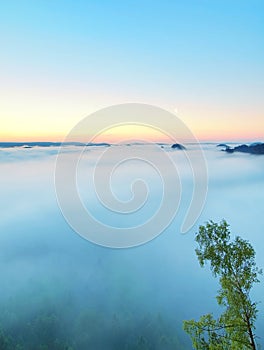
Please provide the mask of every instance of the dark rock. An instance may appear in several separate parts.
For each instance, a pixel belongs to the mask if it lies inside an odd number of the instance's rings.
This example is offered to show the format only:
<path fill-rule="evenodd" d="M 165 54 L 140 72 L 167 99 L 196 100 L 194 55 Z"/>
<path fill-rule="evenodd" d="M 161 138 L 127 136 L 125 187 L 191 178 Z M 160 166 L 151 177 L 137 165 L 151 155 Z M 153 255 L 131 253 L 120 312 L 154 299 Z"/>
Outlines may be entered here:
<path fill-rule="evenodd" d="M 108 143 L 101 142 L 103 143 L 87 143 L 86 146 L 91 146 L 104 147 L 108 147 L 112 146 Z"/>
<path fill-rule="evenodd" d="M 263 143 L 261 142 L 253 142 L 255 143 L 251 143 L 250 146 L 255 146 Z"/>
<path fill-rule="evenodd" d="M 234 152 L 234 148 L 231 148 L 229 147 L 224 150 L 222 151 L 226 151 L 228 153 L 233 153 Z"/>
<path fill-rule="evenodd" d="M 249 146 L 245 144 L 244 144 L 234 147 L 234 151 L 239 152 L 249 153 Z"/>
<path fill-rule="evenodd" d="M 226 148 L 225 151 L 229 153 L 239 152 L 253 154 L 260 155 L 264 155 L 264 143 L 254 143 L 250 145 L 249 146 L 245 144 L 240 145 L 233 148 Z"/>
<path fill-rule="evenodd" d="M 226 144 L 222 143 L 219 144 L 215 147 L 224 147 L 229 148 L 230 146 Z"/>
<path fill-rule="evenodd" d="M 251 145 L 249 146 L 250 152 L 250 153 L 255 154 L 262 154 L 263 156 L 264 152 L 264 143 L 258 143 L 260 144 Z"/>
<path fill-rule="evenodd" d="M 230 150 L 230 146 L 226 144 L 222 143 L 221 143 L 216 146 L 220 148 L 221 146 L 222 150 L 222 151 L 226 151 Z"/>
<path fill-rule="evenodd" d="M 185 150 L 186 149 L 183 145 L 176 143 L 171 146 L 172 149 Z"/>

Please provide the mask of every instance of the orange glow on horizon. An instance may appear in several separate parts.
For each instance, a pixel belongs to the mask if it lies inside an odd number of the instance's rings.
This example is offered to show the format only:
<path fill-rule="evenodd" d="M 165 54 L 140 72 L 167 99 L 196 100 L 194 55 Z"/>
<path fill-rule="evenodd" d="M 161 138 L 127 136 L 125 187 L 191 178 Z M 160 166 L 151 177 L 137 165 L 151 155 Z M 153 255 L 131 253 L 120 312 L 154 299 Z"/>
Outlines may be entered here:
<path fill-rule="evenodd" d="M 104 142 L 113 143 L 131 141 L 159 142 L 170 143 L 174 141 L 171 138 L 163 132 L 153 128 L 141 125 L 125 125 L 123 126 L 113 127 L 96 136 L 84 132 L 81 138 L 76 138 L 71 141 L 90 142 Z M 260 127 L 258 132 L 250 128 L 246 129 L 246 126 L 241 125 L 234 130 L 228 127 L 228 125 L 205 124 L 196 122 L 194 125 L 188 125 L 196 139 L 202 142 L 210 141 L 214 142 L 229 141 L 238 141 L 242 140 L 255 141 L 263 141 L 264 137 Z M 26 128 L 26 124 L 22 128 L 10 132 L 0 132 L 0 142 L 35 142 L 39 141 L 56 142 L 63 142 L 67 135 L 68 131 L 64 129 L 58 132 L 58 127 L 48 131 L 45 129 L 37 132 Z M 183 142 L 188 142 L 188 140 L 184 140 Z"/>
<path fill-rule="evenodd" d="M 161 131 L 157 130 L 157 129 L 141 125 L 124 125 L 122 126 L 114 127 L 107 130 L 96 136 L 93 141 L 96 142 L 111 142 L 109 143 L 132 141 L 136 140 L 140 141 L 151 142 L 159 141 L 162 142 L 171 142 L 171 138 L 167 135 Z"/>

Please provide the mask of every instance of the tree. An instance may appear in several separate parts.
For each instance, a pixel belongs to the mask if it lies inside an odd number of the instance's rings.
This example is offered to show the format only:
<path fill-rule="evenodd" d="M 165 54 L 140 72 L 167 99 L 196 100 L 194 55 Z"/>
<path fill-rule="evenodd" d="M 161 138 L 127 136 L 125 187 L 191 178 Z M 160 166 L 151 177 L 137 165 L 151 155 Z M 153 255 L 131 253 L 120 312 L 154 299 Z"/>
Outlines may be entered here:
<path fill-rule="evenodd" d="M 251 244 L 247 241 L 238 236 L 232 241 L 230 236 L 229 226 L 225 220 L 218 224 L 211 221 L 207 222 L 205 226 L 200 226 L 199 231 L 195 239 L 199 247 L 195 250 L 200 264 L 203 268 L 206 262 L 209 262 L 213 276 L 218 277 L 221 287 L 216 298 L 219 305 L 225 309 L 220 318 L 214 319 L 212 314 L 208 314 L 201 317 L 199 321 L 192 320 L 188 321 L 184 321 L 184 329 L 191 337 L 193 343 L 193 347 L 198 350 L 236 350 L 257 349 L 255 338 L 255 323 L 257 315 L 257 304 L 250 299 L 250 293 L 251 289 L 255 283 L 259 282 L 258 277 L 262 272 L 256 265 L 255 258 L 255 252 Z"/>

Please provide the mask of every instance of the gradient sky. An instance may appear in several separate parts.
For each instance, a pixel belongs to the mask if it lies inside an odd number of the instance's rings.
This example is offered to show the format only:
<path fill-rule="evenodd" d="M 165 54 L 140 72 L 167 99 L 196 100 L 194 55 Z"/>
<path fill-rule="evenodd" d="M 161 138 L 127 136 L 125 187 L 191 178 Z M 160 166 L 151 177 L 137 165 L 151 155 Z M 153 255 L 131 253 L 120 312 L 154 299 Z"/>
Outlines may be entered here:
<path fill-rule="evenodd" d="M 139 102 L 157 105 L 177 114 L 200 140 L 223 140 L 240 139 L 263 140 L 264 118 L 264 1 L 222 0 L 150 1 L 143 0 L 111 1 L 74 1 L 10 0 L 0 2 L 0 65 L 1 69 L 0 84 L 0 116 L 1 120 L 0 141 L 29 140 L 61 140 L 80 119 L 100 108 L 119 103 Z"/>

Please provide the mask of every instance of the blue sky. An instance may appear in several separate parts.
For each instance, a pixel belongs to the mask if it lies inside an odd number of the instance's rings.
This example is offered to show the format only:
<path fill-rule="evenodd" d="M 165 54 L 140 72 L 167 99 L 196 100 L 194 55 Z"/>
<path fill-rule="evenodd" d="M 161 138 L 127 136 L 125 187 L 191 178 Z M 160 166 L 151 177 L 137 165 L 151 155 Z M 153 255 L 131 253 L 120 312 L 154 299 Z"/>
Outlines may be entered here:
<path fill-rule="evenodd" d="M 181 118 L 185 121 L 198 137 L 205 138 L 257 138 L 263 136 L 264 50 L 264 3 L 260 1 L 211 1 L 207 0 L 183 1 L 27 1 L 5 1 L 0 4 L 1 55 L 0 62 L 2 69 L 0 114 L 4 121 L 1 137 L 7 139 L 41 136 L 46 139 L 62 137 L 81 118 L 98 109 L 112 104 L 128 102 L 140 102 L 154 104 L 172 111 L 177 110 Z"/>

